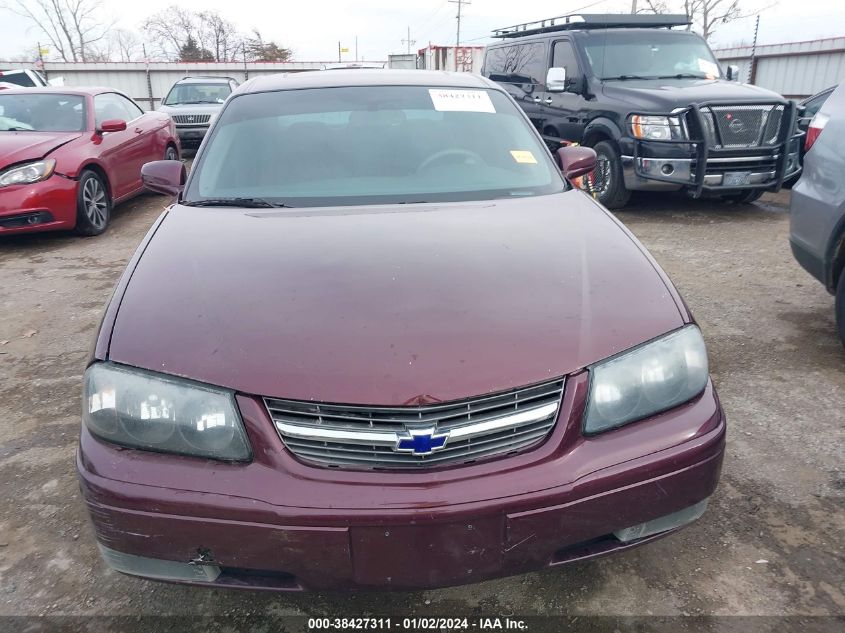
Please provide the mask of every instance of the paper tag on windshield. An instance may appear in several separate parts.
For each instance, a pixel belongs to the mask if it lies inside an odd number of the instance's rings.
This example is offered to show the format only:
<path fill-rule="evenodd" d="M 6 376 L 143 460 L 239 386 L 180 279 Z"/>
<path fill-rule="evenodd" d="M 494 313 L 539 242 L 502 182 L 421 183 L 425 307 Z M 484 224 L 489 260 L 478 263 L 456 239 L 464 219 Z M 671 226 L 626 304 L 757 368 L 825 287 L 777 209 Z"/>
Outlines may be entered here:
<path fill-rule="evenodd" d="M 510 153 L 515 161 L 516 162 L 522 164 L 538 164 L 536 159 L 531 151 L 523 150 L 511 150 Z"/>
<path fill-rule="evenodd" d="M 719 70 L 718 65 L 714 63 L 704 59 L 698 58 L 698 64 L 699 70 L 704 73 L 708 79 L 715 79 L 719 74 Z"/>
<path fill-rule="evenodd" d="M 496 111 L 488 93 L 481 90 L 462 90 L 430 89 L 429 91 L 435 110 L 446 112 L 472 112 L 495 113 Z"/>

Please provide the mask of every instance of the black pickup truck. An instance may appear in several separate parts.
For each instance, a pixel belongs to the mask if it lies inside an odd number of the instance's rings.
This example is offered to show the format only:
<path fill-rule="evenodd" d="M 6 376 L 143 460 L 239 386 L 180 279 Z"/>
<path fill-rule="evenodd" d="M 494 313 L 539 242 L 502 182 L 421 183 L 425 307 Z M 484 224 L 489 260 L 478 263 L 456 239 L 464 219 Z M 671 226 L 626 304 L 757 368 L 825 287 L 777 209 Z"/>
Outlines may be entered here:
<path fill-rule="evenodd" d="M 568 141 L 593 147 L 598 155 L 597 168 L 583 184 L 608 208 L 624 207 L 632 190 L 685 190 L 695 197 L 712 193 L 737 202 L 752 202 L 765 191 L 775 191 L 801 170 L 799 153 L 801 134 L 796 128 L 797 104 L 767 90 L 738 82 L 736 66 L 723 71 L 704 39 L 689 31 L 672 29 L 690 24 L 685 15 L 581 15 L 560 17 L 498 29 L 493 33 L 500 41 L 487 47 L 482 74 L 507 88 L 553 149 Z"/>

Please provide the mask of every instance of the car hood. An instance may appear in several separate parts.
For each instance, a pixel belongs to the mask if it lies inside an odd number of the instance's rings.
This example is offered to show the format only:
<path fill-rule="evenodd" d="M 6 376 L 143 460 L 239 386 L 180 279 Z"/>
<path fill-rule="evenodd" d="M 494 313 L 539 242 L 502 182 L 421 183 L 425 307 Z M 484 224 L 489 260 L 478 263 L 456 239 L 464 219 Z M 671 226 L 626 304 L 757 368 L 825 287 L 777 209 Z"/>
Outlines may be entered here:
<path fill-rule="evenodd" d="M 661 274 L 636 241 L 590 198 L 577 190 L 556 195 L 490 202 L 255 211 L 174 206 L 144 250 L 120 301 L 108 356 L 116 362 L 173 374 L 258 395 L 342 403 L 397 405 L 413 402 L 459 399 L 530 384 L 567 374 L 683 325 L 681 312 Z"/>
<path fill-rule="evenodd" d="M 213 114 L 220 111 L 223 105 L 224 104 L 192 104 L 164 105 L 160 105 L 156 111 L 172 115 L 179 114 L 189 115 L 192 114 Z"/>
<path fill-rule="evenodd" d="M 780 95 L 760 87 L 721 79 L 712 80 L 704 79 L 697 80 L 685 79 L 651 79 L 644 80 L 604 81 L 601 89 L 606 97 L 623 102 L 633 108 L 641 108 L 647 111 L 659 111 L 668 112 L 679 107 L 687 107 L 693 103 L 702 104 L 706 102 L 727 102 L 784 101 Z"/>
<path fill-rule="evenodd" d="M 45 157 L 58 148 L 80 137 L 81 133 L 77 132 L 67 133 L 45 132 L 17 132 L 5 131 L 0 133 L 0 170 L 11 165 L 29 160 L 35 160 Z"/>

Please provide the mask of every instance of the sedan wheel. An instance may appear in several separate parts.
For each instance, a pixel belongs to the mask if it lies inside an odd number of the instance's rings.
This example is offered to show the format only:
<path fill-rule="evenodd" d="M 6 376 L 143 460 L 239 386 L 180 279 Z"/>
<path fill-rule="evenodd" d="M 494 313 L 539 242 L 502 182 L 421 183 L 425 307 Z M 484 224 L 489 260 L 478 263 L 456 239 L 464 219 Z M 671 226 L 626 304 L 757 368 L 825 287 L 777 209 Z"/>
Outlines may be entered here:
<path fill-rule="evenodd" d="M 110 219 L 111 203 L 108 191 L 101 177 L 92 171 L 85 171 L 80 178 L 77 199 L 77 223 L 76 230 L 78 234 L 90 236 L 101 234 L 106 228 Z"/>
<path fill-rule="evenodd" d="M 177 152 L 176 148 L 172 146 L 168 146 L 165 153 L 165 160 L 179 160 L 178 152 Z"/>

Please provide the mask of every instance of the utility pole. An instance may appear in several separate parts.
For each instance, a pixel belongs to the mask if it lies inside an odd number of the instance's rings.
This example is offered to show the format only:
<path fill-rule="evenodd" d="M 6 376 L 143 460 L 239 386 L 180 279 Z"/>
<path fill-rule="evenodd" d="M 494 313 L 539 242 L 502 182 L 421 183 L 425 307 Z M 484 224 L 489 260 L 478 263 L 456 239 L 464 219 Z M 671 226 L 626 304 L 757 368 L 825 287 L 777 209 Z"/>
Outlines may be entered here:
<path fill-rule="evenodd" d="M 760 14 L 758 13 L 756 20 L 750 60 L 748 71 L 748 78 L 747 83 L 754 84 L 756 77 L 756 68 L 757 64 L 756 55 L 756 51 L 759 28 L 760 20 Z"/>
<path fill-rule="evenodd" d="M 451 3 L 458 5 L 457 22 L 457 29 L 456 46 L 460 46 L 461 35 L 461 31 L 462 9 L 463 5 L 467 5 L 471 4 L 471 0 L 447 0 Z"/>
<path fill-rule="evenodd" d="M 637 0 L 632 0 L 632 3 L 631 14 L 636 14 L 637 12 Z"/>
<path fill-rule="evenodd" d="M 411 46 L 415 44 L 417 40 L 412 40 L 411 37 L 410 27 L 408 25 L 407 30 L 407 39 L 403 39 L 401 40 L 403 44 L 407 44 L 407 53 L 410 54 L 411 52 Z"/>

